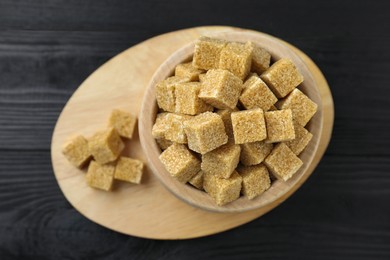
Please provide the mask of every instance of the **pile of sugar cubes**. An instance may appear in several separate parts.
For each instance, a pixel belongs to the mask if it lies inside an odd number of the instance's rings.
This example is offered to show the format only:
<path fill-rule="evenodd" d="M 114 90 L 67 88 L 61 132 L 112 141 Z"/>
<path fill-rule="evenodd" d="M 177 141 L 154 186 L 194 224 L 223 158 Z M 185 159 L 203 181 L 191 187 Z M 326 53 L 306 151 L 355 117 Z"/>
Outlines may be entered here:
<path fill-rule="evenodd" d="M 291 60 L 283 58 L 271 64 L 271 55 L 264 49 L 251 42 L 241 43 L 206 37 L 201 37 L 196 43 L 192 62 L 177 65 L 174 75 L 156 84 L 156 98 L 160 111 L 157 115 L 152 134 L 162 151 L 160 159 L 169 173 L 180 182 L 190 184 L 196 188 L 205 191 L 215 200 L 216 204 L 221 206 L 238 199 L 241 193 L 249 199 L 253 199 L 261 194 L 271 186 L 271 179 L 276 178 L 286 182 L 296 173 L 303 163 L 298 156 L 310 142 L 312 134 L 304 127 L 317 111 L 317 105 L 296 87 L 304 81 L 303 77 Z"/>
<path fill-rule="evenodd" d="M 97 132 L 88 139 L 81 135 L 76 136 L 70 139 L 63 147 L 63 153 L 70 163 L 79 168 L 84 168 L 89 162 L 89 165 L 86 176 L 87 184 L 91 187 L 107 191 L 111 190 L 115 179 L 132 183 L 139 184 L 141 181 L 144 166 L 141 161 L 120 155 L 125 147 L 125 144 L 122 138 L 131 139 L 133 134 L 136 122 L 136 118 L 131 114 L 122 110 L 114 109 L 111 114 L 108 124 L 108 129 Z"/>

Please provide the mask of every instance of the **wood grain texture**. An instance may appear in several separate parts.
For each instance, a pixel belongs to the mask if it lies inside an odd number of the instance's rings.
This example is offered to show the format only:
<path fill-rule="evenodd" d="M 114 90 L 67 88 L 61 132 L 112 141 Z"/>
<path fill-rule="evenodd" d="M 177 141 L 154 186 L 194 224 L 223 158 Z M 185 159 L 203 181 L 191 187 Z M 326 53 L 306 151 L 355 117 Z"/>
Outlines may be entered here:
<path fill-rule="evenodd" d="M 245 211 L 263 208 L 272 208 L 278 205 L 286 198 L 286 194 L 292 194 L 289 190 L 296 190 L 311 173 L 310 169 L 314 169 L 326 148 L 333 128 L 333 101 L 328 87 L 320 72 L 313 63 L 307 63 L 295 53 L 293 49 L 282 43 L 278 39 L 266 34 L 253 31 L 241 30 L 232 30 L 219 33 L 205 34 L 230 41 L 251 41 L 268 50 L 273 59 L 290 58 L 301 72 L 305 80 L 299 87 L 308 96 L 319 106 L 317 112 L 308 125 L 308 129 L 313 135 L 311 142 L 300 157 L 304 164 L 294 176 L 287 182 L 278 180 L 273 182 L 271 188 L 253 200 L 242 197 L 224 206 L 218 206 L 209 195 L 188 185 L 184 185 L 173 178 L 165 168 L 159 158 L 161 151 L 152 135 L 152 129 L 158 109 L 155 99 L 155 85 L 170 76 L 177 65 L 186 61 L 194 54 L 194 42 L 188 44 L 174 52 L 161 64 L 152 77 L 145 91 L 139 118 L 139 127 L 140 139 L 145 155 L 148 159 L 149 167 L 166 188 L 177 197 L 191 205 L 206 210 L 224 213 Z M 322 102 L 327 103 L 324 107 Z M 321 90 L 324 92 L 321 97 Z M 317 85 L 315 77 L 319 83 Z M 323 120 L 327 120 L 326 125 Z M 162 41 L 159 45 L 163 45 Z"/>
<path fill-rule="evenodd" d="M 241 1 L 242 7 L 237 9 L 237 1 L 227 0 L 222 2 L 201 0 L 189 8 L 189 2 L 133 1 L 58 1 L 30 0 L 22 1 L 0 0 L 0 238 L 0 259 L 173 259 L 225 259 L 250 258 L 273 259 L 390 259 L 389 159 L 390 153 L 390 127 L 388 102 L 390 74 L 390 42 L 388 13 L 390 1 L 335 1 L 318 2 L 308 1 Z M 324 73 L 332 90 L 336 110 L 335 125 L 331 143 L 323 159 L 310 178 L 288 201 L 264 216 L 238 228 L 213 236 L 188 241 L 162 241 L 148 240 L 119 234 L 101 227 L 83 217 L 66 201 L 56 183 L 50 163 L 50 139 L 57 117 L 72 93 L 87 76 L 111 57 L 137 43 L 161 33 L 203 24 L 229 24 L 266 32 L 290 42 L 309 55 Z"/>
<path fill-rule="evenodd" d="M 25 151 L 23 152 L 0 152 L 0 172 L 10 172 L 14 173 L 3 176 L 2 183 L 11 187 L 5 189 L 2 184 L 0 208 L 2 223 L 0 227 L 0 254 L 3 259 L 12 259 L 18 256 L 26 258 L 40 257 L 53 259 L 58 257 L 75 259 L 92 257 L 99 258 L 119 258 L 130 255 L 137 259 L 148 259 L 156 257 L 167 259 L 174 257 L 188 259 L 210 258 L 214 256 L 223 256 L 227 259 L 234 259 L 239 255 L 244 257 L 285 258 L 290 256 L 291 252 L 310 258 L 325 259 L 336 255 L 341 258 L 378 258 L 389 254 L 388 244 L 390 237 L 387 232 L 390 209 L 387 207 L 390 181 L 386 172 L 390 172 L 390 166 L 385 158 L 373 158 L 364 162 L 359 158 L 351 157 L 347 159 L 330 156 L 324 159 L 314 174 L 300 190 L 285 203 L 261 218 L 236 229 L 213 236 L 187 241 L 158 241 L 141 239 L 116 233 L 94 224 L 82 216 L 66 202 L 56 184 L 46 159 L 51 155 L 48 151 L 37 152 Z M 365 205 L 364 212 L 368 212 L 363 223 L 358 216 L 363 212 L 361 204 Z M 370 176 L 371 171 L 376 168 L 383 169 L 383 173 Z M 381 186 L 376 185 L 374 180 L 380 180 Z M 30 185 L 20 180 L 27 178 Z M 375 204 L 370 200 L 377 197 Z"/>

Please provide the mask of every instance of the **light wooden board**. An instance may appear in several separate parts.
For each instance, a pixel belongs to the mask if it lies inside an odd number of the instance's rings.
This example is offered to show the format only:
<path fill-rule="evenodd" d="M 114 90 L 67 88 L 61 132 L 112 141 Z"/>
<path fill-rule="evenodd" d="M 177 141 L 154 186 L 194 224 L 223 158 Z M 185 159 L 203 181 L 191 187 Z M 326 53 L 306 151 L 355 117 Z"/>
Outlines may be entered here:
<path fill-rule="evenodd" d="M 68 102 L 59 118 L 53 134 L 52 143 L 52 162 L 55 175 L 62 191 L 69 202 L 84 216 L 101 225 L 119 232 L 140 237 L 160 239 L 182 239 L 198 237 L 216 233 L 244 224 L 264 214 L 281 203 L 293 193 L 295 189 L 291 190 L 272 204 L 255 210 L 242 213 L 213 213 L 190 206 L 179 200 L 167 191 L 153 175 L 147 167 L 143 180 L 143 184 L 138 186 L 125 183 L 116 183 L 114 192 L 109 193 L 89 188 L 86 184 L 84 177 L 85 172 L 74 168 L 66 160 L 61 152 L 62 145 L 68 137 L 74 134 L 82 134 L 88 137 L 97 130 L 105 128 L 109 114 L 113 108 L 122 108 L 138 114 L 145 88 L 154 72 L 163 61 L 178 48 L 192 41 L 202 35 L 224 31 L 241 30 L 233 27 L 198 27 L 161 35 L 148 40 L 121 53 L 103 65 L 84 81 Z M 298 50 L 291 46 L 307 63 L 316 80 L 321 92 L 324 117 L 324 126 L 318 152 L 308 170 L 313 171 L 323 154 L 329 142 L 333 125 L 333 102 L 330 91 L 325 79 L 320 71 L 310 59 Z M 138 137 L 130 141 L 124 154 L 133 157 L 146 161 L 140 145 Z M 304 182 L 307 177 L 301 179 L 300 183 Z"/>

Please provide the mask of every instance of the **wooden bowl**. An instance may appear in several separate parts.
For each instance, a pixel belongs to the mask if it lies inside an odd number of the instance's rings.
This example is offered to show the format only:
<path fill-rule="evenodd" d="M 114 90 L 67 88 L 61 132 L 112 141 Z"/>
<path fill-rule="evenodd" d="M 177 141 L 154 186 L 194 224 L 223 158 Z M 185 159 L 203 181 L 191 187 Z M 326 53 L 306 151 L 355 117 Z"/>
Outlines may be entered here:
<path fill-rule="evenodd" d="M 290 58 L 299 69 L 304 77 L 304 81 L 298 88 L 318 104 L 318 110 L 306 127 L 313 135 L 312 140 L 303 152 L 299 156 L 304 164 L 294 176 L 286 182 L 279 180 L 273 181 L 271 187 L 261 195 L 252 200 L 248 200 L 246 197 L 242 196 L 237 200 L 226 205 L 222 206 L 218 206 L 210 196 L 205 192 L 198 190 L 190 185 L 181 183 L 174 179 L 166 170 L 164 166 L 159 159 L 161 151 L 152 135 L 152 129 L 158 109 L 155 97 L 155 87 L 157 83 L 168 77 L 173 75 L 175 66 L 191 59 L 194 51 L 194 42 L 181 48 L 172 54 L 156 71 L 147 87 L 139 117 L 139 125 L 140 141 L 148 160 L 149 166 L 155 175 L 167 189 L 180 199 L 193 206 L 201 208 L 206 210 L 220 212 L 241 212 L 255 209 L 266 206 L 276 201 L 296 185 L 302 177 L 311 173 L 307 170 L 312 162 L 314 157 L 317 152 L 322 130 L 323 114 L 320 94 L 315 82 L 305 62 L 288 47 L 272 36 L 266 35 L 261 35 L 250 32 L 223 32 L 214 37 L 231 41 L 237 41 L 242 42 L 251 41 L 268 50 L 274 61 L 283 58 Z"/>

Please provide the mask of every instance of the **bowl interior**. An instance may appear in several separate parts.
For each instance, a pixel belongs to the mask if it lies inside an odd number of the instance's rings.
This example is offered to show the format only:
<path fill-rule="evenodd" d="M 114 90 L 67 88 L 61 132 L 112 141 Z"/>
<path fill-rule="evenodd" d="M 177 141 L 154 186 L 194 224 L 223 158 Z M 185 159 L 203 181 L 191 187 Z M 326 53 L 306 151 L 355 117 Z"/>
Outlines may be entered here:
<path fill-rule="evenodd" d="M 297 56 L 291 49 L 272 36 L 266 35 L 261 35 L 250 32 L 223 32 L 211 36 L 231 41 L 237 41 L 242 42 L 251 41 L 268 50 L 272 56 L 273 61 L 283 58 L 290 58 L 299 69 L 304 77 L 304 81 L 298 88 L 315 102 L 318 106 L 318 110 L 306 127 L 313 135 L 312 140 L 303 152 L 299 156 L 304 163 L 297 173 L 290 179 L 286 182 L 278 180 L 273 181 L 271 187 L 261 195 L 252 200 L 242 196 L 237 200 L 224 206 L 217 206 L 212 198 L 207 194 L 194 188 L 190 185 L 185 185 L 177 181 L 168 173 L 159 159 L 161 151 L 151 133 L 158 109 L 155 97 L 155 87 L 157 83 L 172 75 L 177 64 L 188 61 L 192 58 L 194 47 L 194 43 L 189 44 L 173 53 L 157 70 L 153 76 L 146 90 L 139 118 L 139 130 L 141 143 L 149 163 L 148 165 L 153 172 L 169 191 L 179 198 L 192 205 L 207 210 L 221 212 L 241 212 L 255 209 L 266 206 L 276 201 L 286 193 L 297 185 L 299 180 L 305 175 L 312 173 L 307 171 L 308 167 L 311 163 L 317 150 L 322 129 L 322 106 L 320 93 L 312 76 L 304 61 Z"/>

